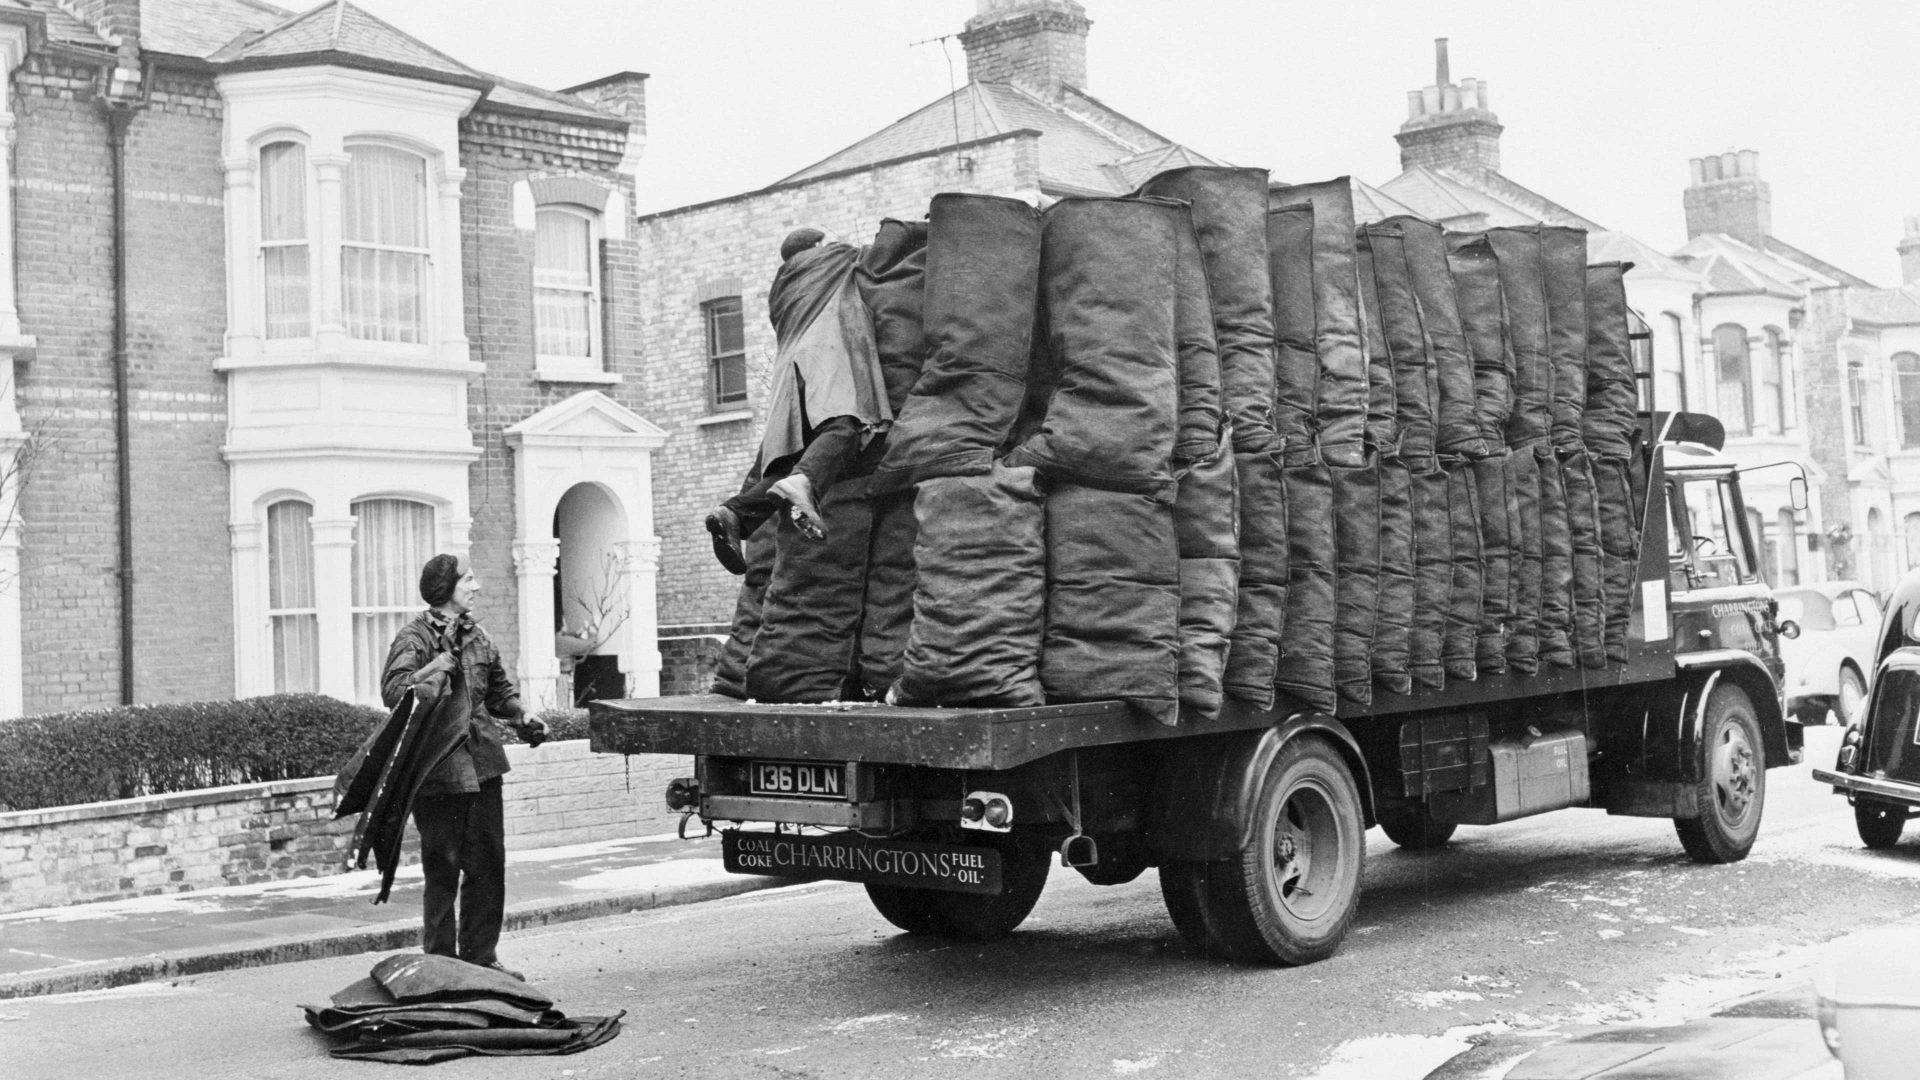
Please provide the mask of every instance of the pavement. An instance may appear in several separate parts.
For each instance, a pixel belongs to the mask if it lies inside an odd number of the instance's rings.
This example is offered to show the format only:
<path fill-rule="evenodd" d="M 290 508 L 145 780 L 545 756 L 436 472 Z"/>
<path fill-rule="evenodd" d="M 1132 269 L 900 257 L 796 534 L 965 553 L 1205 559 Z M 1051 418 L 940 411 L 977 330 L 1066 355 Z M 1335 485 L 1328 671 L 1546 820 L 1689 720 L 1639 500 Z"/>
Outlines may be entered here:
<path fill-rule="evenodd" d="M 0 998 L 70 993 L 254 966 L 417 947 L 422 882 L 417 865 L 400 870 L 388 903 L 373 905 L 379 875 L 371 871 L 0 914 Z M 1733 1080 L 1842 1080 L 1844 1071 L 1823 1043 L 1809 980 L 1786 980 L 1789 987 L 1724 1004 L 1710 1014 L 1660 1026 L 1627 1024 L 1483 1035 L 1467 1050 L 1426 1075 L 1428 1080 Z M 660 836 L 508 853 L 507 931 L 725 897 L 786 884 L 782 879 L 727 874 L 721 867 L 718 838 L 686 841 Z M 513 964 L 510 941 L 502 959 Z"/>
<path fill-rule="evenodd" d="M 93 990 L 237 968 L 418 947 L 423 882 L 417 865 L 400 869 L 387 902 L 375 905 L 379 874 L 373 870 L 0 914 L 0 999 Z M 506 931 L 719 898 L 787 884 L 783 879 L 729 874 L 722 869 L 718 837 L 684 841 L 667 835 L 509 852 L 506 871 Z"/>

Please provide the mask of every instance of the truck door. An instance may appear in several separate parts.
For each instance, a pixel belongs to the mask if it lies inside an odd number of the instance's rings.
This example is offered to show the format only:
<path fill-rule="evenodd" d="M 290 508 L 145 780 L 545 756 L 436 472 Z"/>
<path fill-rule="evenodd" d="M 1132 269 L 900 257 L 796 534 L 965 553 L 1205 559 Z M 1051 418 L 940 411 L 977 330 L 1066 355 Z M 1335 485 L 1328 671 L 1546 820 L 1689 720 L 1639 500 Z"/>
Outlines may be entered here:
<path fill-rule="evenodd" d="M 1771 631 L 1774 603 L 1770 590 L 1760 576 L 1752 538 L 1746 534 L 1744 509 L 1736 474 L 1730 470 L 1671 469 L 1666 479 L 1666 501 L 1669 513 L 1669 584 L 1674 612 L 1675 653 L 1728 649 L 1744 650 L 1760 658 L 1780 676 L 1777 648 Z"/>

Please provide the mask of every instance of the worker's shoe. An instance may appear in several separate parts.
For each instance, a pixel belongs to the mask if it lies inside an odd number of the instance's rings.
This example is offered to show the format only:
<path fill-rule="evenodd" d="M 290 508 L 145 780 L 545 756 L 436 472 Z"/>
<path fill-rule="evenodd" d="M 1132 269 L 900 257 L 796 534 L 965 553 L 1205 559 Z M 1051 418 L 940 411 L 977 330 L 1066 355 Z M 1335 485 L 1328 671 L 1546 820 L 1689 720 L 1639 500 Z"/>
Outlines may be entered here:
<path fill-rule="evenodd" d="M 525 976 L 520 972 L 507 968 L 496 958 L 495 960 L 478 965 L 500 973 L 522 982 L 527 981 Z"/>
<path fill-rule="evenodd" d="M 738 516 L 729 508 L 722 506 L 709 511 L 705 518 L 705 526 L 711 535 L 713 551 L 717 560 L 731 573 L 737 576 L 746 574 L 747 565 L 743 550 Z"/>

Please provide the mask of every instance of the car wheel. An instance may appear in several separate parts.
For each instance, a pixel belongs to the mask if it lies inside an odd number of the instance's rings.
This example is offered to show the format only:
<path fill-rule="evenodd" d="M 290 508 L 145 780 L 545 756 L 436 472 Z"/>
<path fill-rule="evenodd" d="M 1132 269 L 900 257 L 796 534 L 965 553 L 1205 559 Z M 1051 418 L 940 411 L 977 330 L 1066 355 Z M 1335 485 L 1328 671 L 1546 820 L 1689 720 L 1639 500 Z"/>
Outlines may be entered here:
<path fill-rule="evenodd" d="M 1863 717 L 1867 698 L 1867 688 L 1859 672 L 1851 666 L 1843 666 L 1840 673 L 1839 690 L 1835 708 L 1835 717 L 1841 726 L 1854 726 Z"/>
<path fill-rule="evenodd" d="M 1906 806 L 1861 799 L 1854 804 L 1857 831 L 1864 845 L 1871 849 L 1882 850 L 1895 847 L 1904 828 L 1907 811 Z"/>

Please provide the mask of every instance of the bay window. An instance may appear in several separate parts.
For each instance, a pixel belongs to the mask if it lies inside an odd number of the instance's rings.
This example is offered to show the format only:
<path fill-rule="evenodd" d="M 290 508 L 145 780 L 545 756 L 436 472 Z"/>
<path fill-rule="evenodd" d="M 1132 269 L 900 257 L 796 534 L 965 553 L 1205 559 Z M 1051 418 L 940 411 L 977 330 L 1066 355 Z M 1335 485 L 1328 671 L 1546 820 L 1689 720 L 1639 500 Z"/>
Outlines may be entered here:
<path fill-rule="evenodd" d="M 274 691 L 283 693 L 319 691 L 318 609 L 316 605 L 310 504 L 286 499 L 267 507 L 268 620 L 270 625 Z"/>
<path fill-rule="evenodd" d="M 355 524 L 351 566 L 351 607 L 356 696 L 360 701 L 377 702 L 380 698 L 380 677 L 393 636 L 424 606 L 418 594 L 418 574 L 435 552 L 435 512 L 429 504 L 397 498 L 374 498 L 352 503 Z"/>
<path fill-rule="evenodd" d="M 264 308 L 264 329 L 266 339 L 304 338 L 311 333 L 311 298 L 307 202 L 307 163 L 304 145 L 282 140 L 263 147 L 260 154 L 260 250 Z"/>
<path fill-rule="evenodd" d="M 342 310 L 348 336 L 363 341 L 416 344 L 424 342 L 424 310 L 428 255 L 426 162 L 420 156 L 387 146 L 350 146 L 342 200 L 341 240 Z"/>

